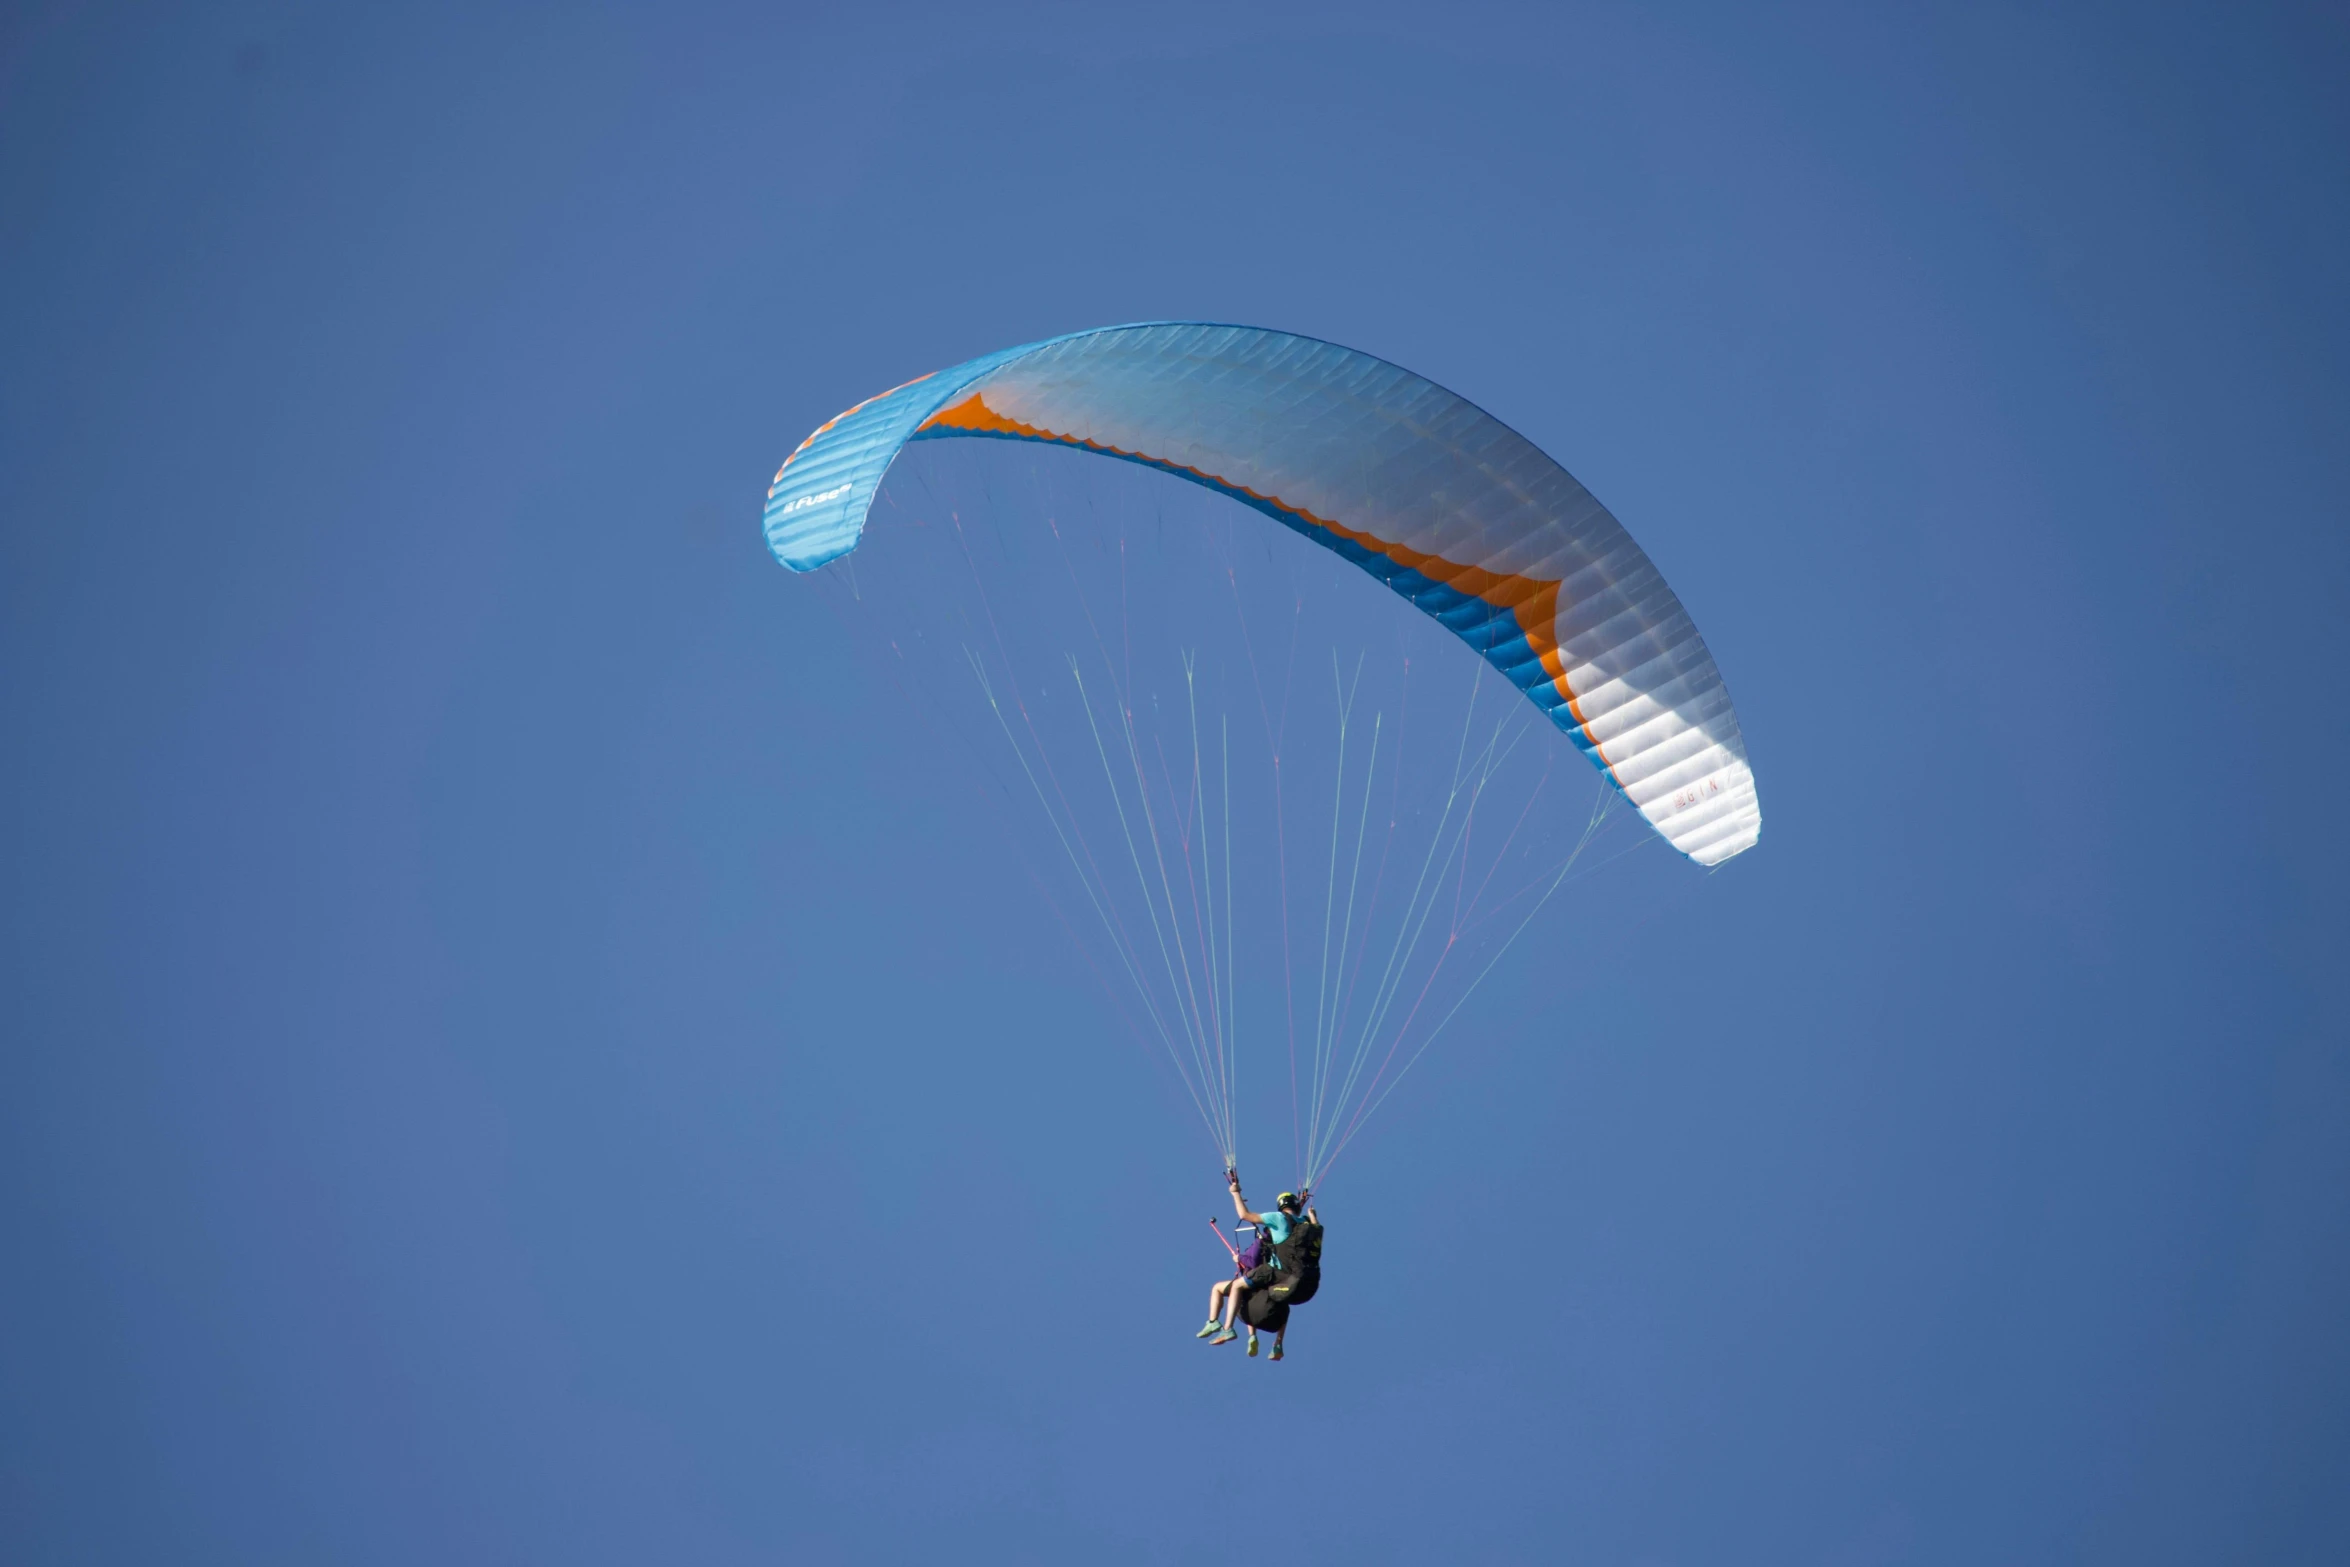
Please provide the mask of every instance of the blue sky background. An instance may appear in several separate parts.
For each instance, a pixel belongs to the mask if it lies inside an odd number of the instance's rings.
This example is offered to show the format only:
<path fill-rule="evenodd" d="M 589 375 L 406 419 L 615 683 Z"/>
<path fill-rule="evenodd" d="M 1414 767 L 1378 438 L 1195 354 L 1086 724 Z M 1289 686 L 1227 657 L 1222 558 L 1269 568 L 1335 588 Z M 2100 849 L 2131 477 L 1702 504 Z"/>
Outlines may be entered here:
<path fill-rule="evenodd" d="M 2320 1563 L 2350 1556 L 2350 921 L 2343 834 L 2349 455 L 2350 28 L 2338 6 L 1557 7 L 304 8 L 14 6 L 0 32 L 0 1553 L 12 1562 L 1178 1561 L 1271 1543 L 1303 1561 Z M 1629 523 L 1699 617 L 1738 698 L 1767 810 L 1763 846 L 1711 877 L 1654 859 L 1604 963 L 1508 965 L 1491 999 L 1523 1024 L 1436 1054 L 1333 1192 L 1330 1280 L 1279 1368 L 1193 1343 L 1218 1174 L 1162 1069 L 1127 1042 L 989 823 L 756 532 L 766 478 L 815 422 L 907 376 L 1054 331 L 1151 316 L 1258 322 L 1364 347 L 1460 390 L 1545 445 Z"/>

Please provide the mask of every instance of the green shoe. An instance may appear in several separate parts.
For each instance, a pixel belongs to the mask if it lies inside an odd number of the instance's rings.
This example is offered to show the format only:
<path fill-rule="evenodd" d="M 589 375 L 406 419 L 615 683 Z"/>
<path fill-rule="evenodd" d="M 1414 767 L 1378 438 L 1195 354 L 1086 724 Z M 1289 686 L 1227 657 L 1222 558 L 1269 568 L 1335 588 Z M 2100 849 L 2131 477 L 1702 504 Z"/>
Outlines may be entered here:
<path fill-rule="evenodd" d="M 1235 1341 L 1239 1335 L 1230 1329 L 1224 1329 L 1208 1341 L 1212 1345 L 1221 1345 Z"/>
<path fill-rule="evenodd" d="M 1220 1322 L 1218 1318 L 1212 1318 L 1207 1321 L 1206 1325 L 1194 1335 L 1198 1338 L 1206 1338 L 1218 1329 Z"/>
<path fill-rule="evenodd" d="M 1251 1359 L 1259 1355 L 1259 1341 L 1256 1333 L 1252 1332 L 1247 1337 L 1247 1354 Z"/>
<path fill-rule="evenodd" d="M 1270 1354 L 1270 1360 L 1277 1362 L 1284 1358 L 1284 1348 L 1281 1342 L 1277 1340 Z"/>

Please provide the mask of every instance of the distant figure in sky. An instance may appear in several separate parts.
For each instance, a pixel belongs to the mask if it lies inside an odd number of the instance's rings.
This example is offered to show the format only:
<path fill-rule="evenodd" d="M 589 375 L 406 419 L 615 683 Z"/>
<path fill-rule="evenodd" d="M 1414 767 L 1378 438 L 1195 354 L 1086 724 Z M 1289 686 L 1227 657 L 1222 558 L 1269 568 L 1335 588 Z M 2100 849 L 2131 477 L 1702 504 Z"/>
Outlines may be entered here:
<path fill-rule="evenodd" d="M 1280 1192 L 1274 1210 L 1254 1214 L 1246 1204 L 1236 1169 L 1226 1173 L 1239 1222 L 1257 1226 L 1258 1240 L 1245 1259 L 1255 1263 L 1239 1276 L 1219 1281 L 1211 1287 L 1209 1319 L 1196 1335 L 1217 1346 L 1236 1340 L 1235 1321 L 1246 1313 L 1250 1356 L 1257 1355 L 1259 1328 L 1276 1333 L 1271 1359 L 1282 1360 L 1289 1308 L 1309 1301 L 1319 1287 L 1322 1229 L 1317 1216 L 1296 1193 Z"/>

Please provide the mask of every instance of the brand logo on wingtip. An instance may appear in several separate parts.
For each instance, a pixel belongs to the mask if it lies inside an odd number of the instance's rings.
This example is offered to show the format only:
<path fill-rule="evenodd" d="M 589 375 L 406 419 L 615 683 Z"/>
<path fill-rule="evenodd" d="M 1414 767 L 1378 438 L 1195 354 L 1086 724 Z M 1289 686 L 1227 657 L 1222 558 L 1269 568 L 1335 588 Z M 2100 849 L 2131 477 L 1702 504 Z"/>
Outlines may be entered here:
<path fill-rule="evenodd" d="M 785 515 L 840 498 L 848 494 L 854 481 L 847 481 L 831 489 L 803 496 L 786 503 L 778 509 L 778 515 Z"/>
<path fill-rule="evenodd" d="M 1676 792 L 1667 804 L 1665 814 L 1674 814 L 1721 794 L 1727 785 L 1723 774 L 1718 773 L 1708 777 L 1697 784 Z"/>

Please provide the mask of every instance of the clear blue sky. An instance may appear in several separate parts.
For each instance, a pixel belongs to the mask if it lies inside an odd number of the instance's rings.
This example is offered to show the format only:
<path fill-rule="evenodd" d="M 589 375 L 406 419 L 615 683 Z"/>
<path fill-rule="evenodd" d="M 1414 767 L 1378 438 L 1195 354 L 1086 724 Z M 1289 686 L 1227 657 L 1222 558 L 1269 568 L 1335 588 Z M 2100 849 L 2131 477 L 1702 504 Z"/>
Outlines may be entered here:
<path fill-rule="evenodd" d="M 2350 869 L 2340 828 L 2350 610 L 2350 29 L 2339 6 L 1710 6 L 116 7 L 26 4 L 0 30 L 0 1556 L 12 1563 L 1191 1561 L 1274 1544 L 1302 1562 L 2333 1563 L 2350 1555 Z M 992 348 L 1103 322 L 1175 316 L 1269 324 L 1377 352 L 1471 396 L 1552 451 L 1633 527 L 1701 621 L 1738 698 L 1768 814 L 1762 847 L 1711 877 L 1654 860 L 1603 965 L 1514 965 L 1493 995 L 1525 1024 L 1436 1057 L 1347 1174 L 1327 1285 L 1279 1368 L 1193 1343 L 1217 1171 L 1162 1069 L 1132 1047 L 994 836 L 758 539 L 758 502 L 780 456 L 848 401 Z"/>

